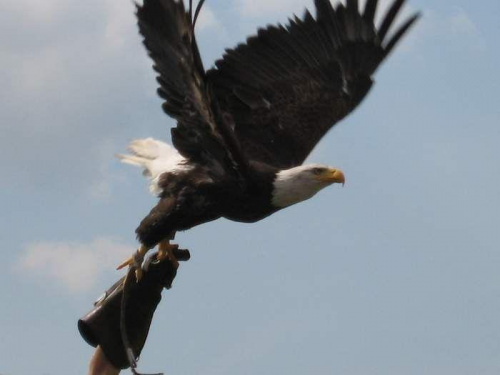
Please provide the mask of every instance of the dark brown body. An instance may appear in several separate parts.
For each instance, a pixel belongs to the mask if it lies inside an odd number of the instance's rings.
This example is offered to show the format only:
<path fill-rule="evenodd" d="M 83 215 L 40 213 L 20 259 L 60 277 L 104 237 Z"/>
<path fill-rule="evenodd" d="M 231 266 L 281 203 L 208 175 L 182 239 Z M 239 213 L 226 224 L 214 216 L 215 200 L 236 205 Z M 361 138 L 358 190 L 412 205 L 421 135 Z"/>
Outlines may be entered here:
<path fill-rule="evenodd" d="M 272 205 L 273 184 L 277 170 L 262 163 L 251 163 L 250 176 L 243 185 L 237 178 L 229 178 L 228 174 L 222 178 L 215 176 L 206 168 L 196 167 L 191 170 L 178 174 L 167 173 L 162 176 L 160 185 L 163 189 L 159 202 L 141 222 L 136 231 L 139 241 L 150 249 L 163 240 L 171 237 L 175 232 L 189 229 L 197 225 L 223 217 L 234 221 L 251 223 L 261 220 L 280 209 Z"/>

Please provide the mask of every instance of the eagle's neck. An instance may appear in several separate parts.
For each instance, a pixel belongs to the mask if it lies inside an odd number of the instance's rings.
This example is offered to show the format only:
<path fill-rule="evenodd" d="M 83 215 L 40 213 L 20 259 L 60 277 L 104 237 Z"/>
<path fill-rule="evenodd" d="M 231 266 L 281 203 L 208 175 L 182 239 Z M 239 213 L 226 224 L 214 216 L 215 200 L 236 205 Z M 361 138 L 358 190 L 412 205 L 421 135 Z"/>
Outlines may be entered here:
<path fill-rule="evenodd" d="M 279 171 L 276 175 L 275 179 L 273 183 L 272 202 L 273 206 L 279 208 L 283 208 L 308 199 L 315 195 L 320 190 L 325 186 L 319 183 L 314 179 L 310 178 L 307 172 L 308 167 L 303 166 L 293 168 Z"/>

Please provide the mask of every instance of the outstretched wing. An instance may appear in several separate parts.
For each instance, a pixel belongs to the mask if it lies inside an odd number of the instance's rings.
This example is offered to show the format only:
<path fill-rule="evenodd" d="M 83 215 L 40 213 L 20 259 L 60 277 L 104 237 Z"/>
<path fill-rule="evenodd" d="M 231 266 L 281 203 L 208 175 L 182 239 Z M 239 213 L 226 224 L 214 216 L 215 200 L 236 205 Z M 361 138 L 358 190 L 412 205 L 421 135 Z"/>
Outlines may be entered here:
<path fill-rule="evenodd" d="M 143 6 L 137 4 L 137 14 L 139 29 L 144 39 L 144 44 L 154 62 L 153 67 L 158 74 L 157 80 L 160 85 L 158 93 L 165 101 L 162 107 L 167 114 L 177 120 L 177 125 L 172 130 L 172 141 L 177 150 L 191 162 L 209 167 L 212 172 L 221 174 L 233 172 L 241 176 L 246 167 L 247 162 L 230 127 L 233 125 L 231 116 L 222 114 L 215 101 L 210 87 L 206 82 L 206 77 L 194 34 L 194 25 L 203 1 L 199 3 L 193 19 L 191 3 L 189 11 L 186 12 L 182 1 L 170 0 L 144 0 Z"/>
<path fill-rule="evenodd" d="M 216 62 L 216 68 L 207 72 L 208 81 L 212 83 L 221 107 L 234 116 L 236 136 L 248 158 L 270 164 L 280 168 L 287 168 L 301 164 L 319 141 L 332 126 L 351 112 L 364 98 L 372 86 L 372 75 L 400 39 L 417 19 L 419 15 L 415 15 L 402 24 L 388 39 L 387 34 L 405 0 L 394 0 L 378 29 L 373 25 L 378 0 L 367 0 L 363 13 L 359 9 L 358 0 L 347 0 L 345 5 L 340 3 L 334 8 L 329 0 L 315 0 L 316 19 L 307 10 L 303 19 L 295 17 L 288 26 L 273 26 L 259 30 L 257 35 L 248 39 L 246 43 L 226 52 L 222 59 Z"/>

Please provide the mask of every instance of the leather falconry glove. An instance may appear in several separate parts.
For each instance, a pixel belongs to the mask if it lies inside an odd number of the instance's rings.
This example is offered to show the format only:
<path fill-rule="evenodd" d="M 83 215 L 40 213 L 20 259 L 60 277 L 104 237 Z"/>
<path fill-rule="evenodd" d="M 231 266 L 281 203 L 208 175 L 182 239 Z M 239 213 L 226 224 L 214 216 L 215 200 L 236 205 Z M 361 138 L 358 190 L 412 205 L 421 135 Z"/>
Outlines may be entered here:
<path fill-rule="evenodd" d="M 163 288 L 170 289 L 177 272 L 177 267 L 168 258 L 160 262 L 155 261 L 157 254 L 153 254 L 144 264 L 144 275 L 140 282 L 132 282 L 128 291 L 125 313 L 127 323 L 126 330 L 129 342 L 135 356 L 139 356 L 146 341 L 154 312 L 160 301 Z M 90 345 L 94 347 L 100 346 L 106 357 L 116 368 L 124 369 L 131 367 L 123 344 L 120 326 L 121 308 L 125 276 L 107 290 L 94 304 L 94 308 L 78 321 L 78 329 L 83 339 Z M 189 250 L 175 249 L 174 254 L 178 261 L 185 261 L 190 259 Z"/>

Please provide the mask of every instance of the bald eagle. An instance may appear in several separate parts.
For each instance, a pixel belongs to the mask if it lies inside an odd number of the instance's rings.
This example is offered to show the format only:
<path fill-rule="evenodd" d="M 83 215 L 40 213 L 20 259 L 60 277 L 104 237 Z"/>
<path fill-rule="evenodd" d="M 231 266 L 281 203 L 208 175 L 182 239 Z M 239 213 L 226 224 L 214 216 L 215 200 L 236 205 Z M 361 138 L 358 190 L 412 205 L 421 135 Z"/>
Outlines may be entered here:
<path fill-rule="evenodd" d="M 328 185 L 345 182 L 343 171 L 324 165 L 302 165 L 307 156 L 328 130 L 357 107 L 372 87 L 372 75 L 418 18 L 418 14 L 413 15 L 389 35 L 389 31 L 406 0 L 394 0 L 377 28 L 374 21 L 378 0 L 367 0 L 362 12 L 357 0 L 350 0 L 333 6 L 329 0 L 315 0 L 316 16 L 307 11 L 302 18 L 294 17 L 287 25 L 268 26 L 233 49 L 229 49 L 213 68 L 205 71 L 193 30 L 204 0 L 200 1 L 193 13 L 192 0 L 186 12 L 182 0 L 144 0 L 143 6 L 137 5 L 138 26 L 148 52 L 153 61 L 159 85 L 158 94 L 164 101 L 163 110 L 177 122 L 171 133 L 173 146 L 151 138 L 133 141 L 129 148 L 132 154 L 119 156 L 123 162 L 142 167 L 151 181 L 150 190 L 159 196 L 159 202 L 142 221 L 136 231 L 141 246 L 137 252 L 120 266 L 133 265 L 139 270 L 146 251 L 159 244 L 159 258 L 172 257 L 174 245 L 170 243 L 176 232 L 223 217 L 239 222 L 256 222 L 281 209 L 309 198 Z"/>

